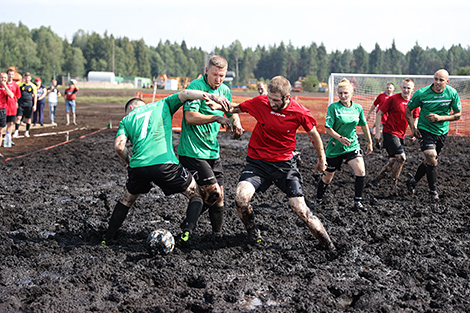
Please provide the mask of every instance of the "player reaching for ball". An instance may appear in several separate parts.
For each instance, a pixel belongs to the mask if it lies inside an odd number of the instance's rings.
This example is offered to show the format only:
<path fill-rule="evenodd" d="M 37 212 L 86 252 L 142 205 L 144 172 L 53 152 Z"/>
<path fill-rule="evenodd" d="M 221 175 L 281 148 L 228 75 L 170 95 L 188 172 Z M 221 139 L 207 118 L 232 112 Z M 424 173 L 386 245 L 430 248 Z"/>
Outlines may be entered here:
<path fill-rule="evenodd" d="M 320 136 L 315 127 L 316 122 L 307 109 L 292 99 L 290 94 L 291 86 L 288 80 L 281 76 L 276 76 L 269 82 L 267 95 L 262 95 L 238 104 L 231 103 L 229 111 L 235 113 L 246 112 L 253 116 L 257 121 L 249 142 L 248 148 L 247 163 L 241 175 L 236 191 L 235 201 L 238 214 L 247 231 L 249 243 L 256 244 L 261 241 L 260 231 L 255 223 L 254 212 L 250 202 L 256 192 L 264 192 L 273 183 L 285 193 L 287 194 L 290 207 L 307 226 L 313 235 L 327 248 L 334 253 L 335 247 L 320 220 L 314 215 L 306 204 L 301 185 L 301 176 L 292 154 L 296 145 L 296 131 L 301 126 L 305 129 L 319 157 L 315 170 L 325 171 L 326 161 L 322 142 Z M 222 109 L 219 105 L 213 109 Z"/>
<path fill-rule="evenodd" d="M 150 191 L 152 182 L 161 188 L 166 195 L 181 193 L 189 199 L 188 210 L 200 211 L 203 205 L 203 201 L 196 182 L 190 172 L 180 165 L 173 148 L 172 137 L 172 115 L 188 100 L 207 99 L 225 101 L 221 98 L 198 90 L 185 90 L 154 103 L 146 105 L 141 98 L 133 98 L 127 102 L 125 108 L 127 115 L 121 120 L 115 141 L 115 150 L 119 157 L 127 164 L 128 176 L 126 184 L 127 189 L 121 201 L 117 202 L 109 222 L 108 228 L 104 236 L 103 245 L 115 239 L 116 233 L 125 219 L 130 208 L 140 195 Z M 126 144 L 129 139 L 132 144 L 132 155 L 131 157 Z"/>

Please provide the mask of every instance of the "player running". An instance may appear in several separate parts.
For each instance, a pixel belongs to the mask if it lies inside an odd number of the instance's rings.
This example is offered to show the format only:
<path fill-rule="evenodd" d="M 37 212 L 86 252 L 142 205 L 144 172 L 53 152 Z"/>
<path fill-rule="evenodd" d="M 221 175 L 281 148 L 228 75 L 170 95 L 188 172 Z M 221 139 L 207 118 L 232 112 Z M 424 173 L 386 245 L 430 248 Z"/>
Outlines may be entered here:
<path fill-rule="evenodd" d="M 434 75 L 434 82 L 429 86 L 417 90 L 409 102 L 405 111 L 405 115 L 413 135 L 419 139 L 420 146 L 424 156 L 424 161 L 419 166 L 415 174 L 407 183 L 407 187 L 410 194 L 414 193 L 416 185 L 425 174 L 427 177 L 431 200 L 438 201 L 439 197 L 436 184 L 437 180 L 437 174 L 438 156 L 443 147 L 449 128 L 449 122 L 459 120 L 461 116 L 461 112 L 462 108 L 459 95 L 456 90 L 448 85 L 449 81 L 449 73 L 444 69 L 440 69 Z M 421 108 L 416 127 L 412 114 L 412 110 L 419 107 Z"/>
<path fill-rule="evenodd" d="M 343 162 L 349 165 L 353 170 L 355 177 L 355 186 L 354 209 L 367 210 L 361 202 L 364 188 L 365 172 L 365 168 L 362 151 L 360 148 L 358 137 L 356 131 L 356 126 L 361 126 L 363 132 L 368 142 L 367 156 L 373 151 L 372 141 L 364 114 L 363 108 L 360 104 L 352 102 L 353 90 L 353 85 L 344 77 L 338 85 L 338 94 L 340 101 L 333 103 L 328 106 L 325 124 L 326 133 L 331 137 L 326 148 L 327 166 L 326 171 L 319 181 L 315 205 L 319 205 L 323 202 L 323 197 L 328 186 L 334 177 L 335 171 L 340 169 Z"/>
<path fill-rule="evenodd" d="M 250 201 L 256 192 L 265 192 L 273 183 L 287 195 L 290 207 L 307 226 L 313 235 L 334 254 L 335 248 L 321 222 L 311 211 L 306 204 L 301 185 L 302 180 L 295 161 L 292 155 L 296 145 L 296 131 L 301 125 L 307 133 L 317 153 L 319 160 L 314 170 L 324 171 L 326 166 L 322 141 L 315 127 L 316 122 L 307 109 L 292 99 L 290 94 L 291 86 L 288 80 L 281 76 L 276 76 L 269 82 L 267 95 L 261 95 L 238 104 L 231 103 L 230 112 L 246 112 L 255 118 L 257 122 L 250 138 L 248 148 L 247 163 L 241 175 L 236 191 L 235 201 L 238 214 L 248 233 L 248 239 L 251 244 L 258 244 L 261 240 L 261 233 L 255 223 L 255 216 Z"/>
<path fill-rule="evenodd" d="M 382 169 L 378 175 L 368 184 L 375 186 L 385 177 L 386 173 L 391 173 L 391 177 L 396 187 L 401 171 L 406 160 L 406 156 L 403 147 L 406 129 L 408 125 L 405 115 L 405 110 L 413 92 L 415 84 L 412 79 L 406 78 L 400 86 L 401 92 L 390 97 L 380 108 L 377 114 L 377 118 L 375 123 L 376 129 L 379 129 L 382 116 L 387 114 L 388 116 L 383 128 L 383 145 L 389 156 L 389 161 Z M 374 137 L 376 142 L 380 142 L 382 135 L 377 131 Z M 419 107 L 413 111 L 413 117 L 417 118 L 419 114 Z"/>

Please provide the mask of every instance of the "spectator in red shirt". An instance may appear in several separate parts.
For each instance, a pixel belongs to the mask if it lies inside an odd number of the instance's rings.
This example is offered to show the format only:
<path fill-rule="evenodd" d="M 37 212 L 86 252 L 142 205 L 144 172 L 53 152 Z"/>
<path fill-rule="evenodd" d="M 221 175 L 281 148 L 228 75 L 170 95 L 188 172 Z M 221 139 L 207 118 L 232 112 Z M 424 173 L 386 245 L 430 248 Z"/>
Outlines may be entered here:
<path fill-rule="evenodd" d="M 236 191 L 235 201 L 238 214 L 248 233 L 248 239 L 251 244 L 258 244 L 261 240 L 261 234 L 254 220 L 254 212 L 250 202 L 255 192 L 264 192 L 273 183 L 288 196 L 290 206 L 319 241 L 333 253 L 335 248 L 328 234 L 320 221 L 310 210 L 306 204 L 301 185 L 301 176 L 294 159 L 293 154 L 296 144 L 296 132 L 300 125 L 304 128 L 316 150 L 319 160 L 314 170 L 326 171 L 326 159 L 321 138 L 316 129 L 316 120 L 310 115 L 310 111 L 292 99 L 290 94 L 291 86 L 288 80 L 281 76 L 276 76 L 269 82 L 267 95 L 261 95 L 239 104 L 232 103 L 230 107 L 230 113 L 246 112 L 255 118 L 257 122 L 251 136 L 248 147 L 247 163 L 241 175 Z M 220 106 L 215 105 L 213 109 L 221 109 Z"/>
<path fill-rule="evenodd" d="M 13 94 L 13 97 L 8 97 L 8 102 L 6 110 L 7 117 L 6 134 L 5 133 L 4 147 L 10 148 L 14 144 L 12 140 L 12 134 L 14 127 L 18 105 L 17 100 L 21 97 L 21 93 L 20 89 L 18 85 L 14 80 L 15 74 L 15 70 L 11 68 L 7 72 L 8 79 L 6 84 Z"/>
<path fill-rule="evenodd" d="M 14 95 L 8 87 L 7 81 L 8 77 L 7 73 L 2 72 L 1 74 L 0 72 L 0 145 L 1 147 L 3 129 L 6 127 L 7 117 L 7 111 L 8 99 L 14 97 Z M 1 153 L 0 156 L 2 156 Z"/>
<path fill-rule="evenodd" d="M 395 186 L 397 185 L 400 174 L 406 159 L 403 146 L 404 142 L 405 134 L 408 124 L 405 115 L 405 110 L 414 90 L 415 83 L 412 79 L 408 78 L 401 83 L 401 93 L 393 95 L 380 106 L 375 123 L 376 129 L 379 129 L 382 116 L 388 113 L 388 117 L 383 127 L 383 145 L 389 156 L 389 161 L 382 169 L 377 177 L 376 176 L 368 185 L 376 185 L 385 177 L 386 173 L 390 173 Z M 382 137 L 380 132 L 376 132 L 375 137 L 376 142 L 380 142 Z M 416 119 L 419 114 L 419 109 L 413 110 L 413 115 Z"/>
<path fill-rule="evenodd" d="M 71 80 L 69 86 L 65 91 L 66 103 L 66 125 L 70 125 L 70 111 L 72 114 L 72 123 L 73 125 L 77 125 L 76 120 L 76 94 L 79 89 L 73 80 Z"/>

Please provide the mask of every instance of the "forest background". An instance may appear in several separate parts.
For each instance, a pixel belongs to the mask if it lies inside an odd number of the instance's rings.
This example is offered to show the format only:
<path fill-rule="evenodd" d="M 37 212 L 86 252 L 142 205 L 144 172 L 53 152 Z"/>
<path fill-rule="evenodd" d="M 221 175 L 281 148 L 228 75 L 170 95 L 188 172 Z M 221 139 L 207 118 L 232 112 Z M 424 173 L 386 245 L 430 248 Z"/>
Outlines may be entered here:
<path fill-rule="evenodd" d="M 18 25 L 11 23 L 0 23 L 0 70 L 5 71 L 11 66 L 17 67 L 20 73 L 29 72 L 35 77 L 40 76 L 45 83 L 55 77 L 68 76 L 81 79 L 90 71 L 107 71 L 123 77 L 156 77 L 161 74 L 194 78 L 203 73 L 207 55 L 216 54 L 224 56 L 229 62 L 229 70 L 236 73 L 233 85 L 244 85 L 251 77 L 263 81 L 278 75 L 286 76 L 292 83 L 300 77 L 306 77 L 309 82 L 326 82 L 330 73 L 343 73 L 415 75 L 430 75 L 440 68 L 445 68 L 453 75 L 470 75 L 470 48 L 454 45 L 448 49 L 431 47 L 421 48 L 417 42 L 411 50 L 405 53 L 398 50 L 393 40 L 390 48 L 382 50 L 378 43 L 369 54 L 360 44 L 354 49 L 337 50 L 329 53 L 322 42 L 319 46 L 313 41 L 309 46 L 295 47 L 290 43 L 280 43 L 279 45 L 250 47 L 244 48 L 241 42 L 237 40 L 228 46 L 217 47 L 212 51 L 204 51 L 199 47 L 188 47 L 185 42 L 160 41 L 157 46 L 147 46 L 143 39 L 131 40 L 126 37 L 116 38 L 106 32 L 102 35 L 78 30 L 70 41 L 59 36 L 49 27 L 42 26 L 31 30 L 19 21 Z M 316 91 L 313 84 L 304 84 L 306 91 Z"/>

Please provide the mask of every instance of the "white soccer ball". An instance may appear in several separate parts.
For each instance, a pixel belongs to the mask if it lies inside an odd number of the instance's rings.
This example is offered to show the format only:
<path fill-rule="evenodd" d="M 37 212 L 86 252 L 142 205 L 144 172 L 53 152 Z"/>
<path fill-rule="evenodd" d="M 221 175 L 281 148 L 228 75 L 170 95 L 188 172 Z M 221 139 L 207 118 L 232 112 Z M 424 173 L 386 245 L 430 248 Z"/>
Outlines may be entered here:
<path fill-rule="evenodd" d="M 146 245 L 148 250 L 151 255 L 167 255 L 173 251 L 175 245 L 175 241 L 173 235 L 168 231 L 164 229 L 159 229 L 150 233 L 146 241 Z"/>

